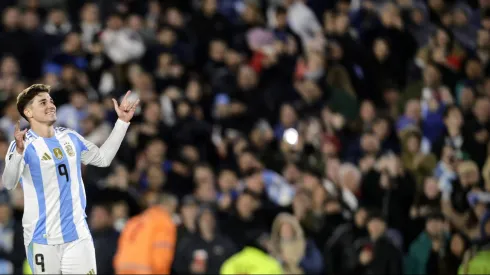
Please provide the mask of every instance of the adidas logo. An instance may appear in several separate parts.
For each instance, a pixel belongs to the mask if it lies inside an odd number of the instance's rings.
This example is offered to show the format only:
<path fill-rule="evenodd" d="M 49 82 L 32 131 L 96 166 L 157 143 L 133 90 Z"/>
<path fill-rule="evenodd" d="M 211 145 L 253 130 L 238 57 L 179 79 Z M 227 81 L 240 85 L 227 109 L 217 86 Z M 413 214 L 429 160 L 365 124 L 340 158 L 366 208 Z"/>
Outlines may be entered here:
<path fill-rule="evenodd" d="M 86 274 L 89 275 L 95 275 L 96 273 L 95 274 L 94 269 L 92 269 Z"/>
<path fill-rule="evenodd" d="M 42 155 L 42 160 L 51 160 L 52 159 L 51 156 L 50 156 L 46 153 L 44 153 L 43 157 Z"/>

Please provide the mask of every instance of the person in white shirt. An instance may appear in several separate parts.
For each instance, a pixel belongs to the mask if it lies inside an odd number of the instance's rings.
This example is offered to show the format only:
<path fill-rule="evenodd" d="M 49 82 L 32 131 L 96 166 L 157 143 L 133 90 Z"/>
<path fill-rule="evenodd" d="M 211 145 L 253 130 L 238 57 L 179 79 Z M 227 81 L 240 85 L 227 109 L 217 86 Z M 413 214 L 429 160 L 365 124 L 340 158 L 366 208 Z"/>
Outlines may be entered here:
<path fill-rule="evenodd" d="M 74 130 L 54 126 L 57 118 L 56 107 L 49 94 L 51 86 L 40 84 L 34 84 L 20 93 L 17 99 L 17 110 L 29 122 L 31 129 L 20 130 L 18 122 L 15 131 L 15 140 L 11 143 L 7 152 L 5 169 L 2 176 L 3 186 L 9 190 L 14 189 L 20 181 L 24 192 L 24 208 L 23 225 L 27 259 L 34 274 L 96 274 L 96 266 L 94 245 L 86 221 L 85 209 L 86 205 L 85 191 L 81 174 L 81 163 L 88 164 L 100 167 L 109 167 L 118 150 L 140 100 L 128 101 L 129 90 L 120 105 L 113 99 L 115 110 L 119 118 L 107 140 L 100 148 L 85 139 Z"/>
<path fill-rule="evenodd" d="M 305 4 L 305 0 L 283 0 L 282 4 L 287 10 L 288 25 L 301 39 L 305 49 L 314 48 L 312 49 L 322 50 L 325 45 L 325 40 L 323 36 L 323 31 L 322 26 L 311 9 Z M 275 27 L 275 9 L 271 7 L 268 11 L 268 19 L 270 27 Z"/>
<path fill-rule="evenodd" d="M 111 61 L 118 65 L 125 64 L 130 61 L 142 57 L 144 54 L 146 49 L 143 41 L 140 35 L 132 30 L 125 27 L 123 20 L 119 14 L 111 14 L 107 21 L 107 28 L 103 30 L 101 37 L 101 41 L 104 47 L 105 52 Z"/>

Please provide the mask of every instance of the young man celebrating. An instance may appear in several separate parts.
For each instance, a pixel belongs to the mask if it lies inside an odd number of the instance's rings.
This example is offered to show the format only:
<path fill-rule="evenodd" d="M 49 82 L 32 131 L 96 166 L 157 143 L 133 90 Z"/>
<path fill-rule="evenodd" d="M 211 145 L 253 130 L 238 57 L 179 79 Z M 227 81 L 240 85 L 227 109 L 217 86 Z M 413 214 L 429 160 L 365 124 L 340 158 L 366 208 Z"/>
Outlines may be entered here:
<path fill-rule="evenodd" d="M 119 118 L 106 142 L 99 148 L 72 130 L 53 126 L 56 121 L 56 107 L 49 93 L 51 87 L 41 84 L 34 84 L 20 93 L 17 99 L 17 110 L 29 122 L 31 129 L 20 130 L 18 122 L 15 131 L 15 140 L 11 143 L 6 156 L 6 166 L 2 176 L 4 186 L 9 190 L 14 188 L 19 181 L 23 187 L 25 204 L 23 222 L 27 259 L 34 274 L 96 274 L 96 265 L 94 245 L 87 225 L 85 212 L 86 202 L 85 191 L 81 174 L 81 163 L 102 167 L 109 166 L 116 154 L 125 135 L 139 101 L 128 102 L 129 90 L 125 95 L 120 105 L 113 99 L 115 110 Z"/>

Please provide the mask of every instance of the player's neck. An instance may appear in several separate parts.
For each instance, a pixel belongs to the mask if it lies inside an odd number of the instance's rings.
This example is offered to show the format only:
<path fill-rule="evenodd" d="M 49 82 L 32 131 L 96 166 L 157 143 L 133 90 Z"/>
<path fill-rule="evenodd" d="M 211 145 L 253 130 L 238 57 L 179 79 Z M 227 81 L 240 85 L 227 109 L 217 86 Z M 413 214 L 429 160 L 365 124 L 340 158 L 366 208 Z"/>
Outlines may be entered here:
<path fill-rule="evenodd" d="M 54 126 L 52 125 L 43 124 L 41 123 L 31 122 L 30 124 L 32 131 L 33 131 L 38 135 L 41 137 L 46 138 L 50 138 L 54 136 L 55 135 Z"/>

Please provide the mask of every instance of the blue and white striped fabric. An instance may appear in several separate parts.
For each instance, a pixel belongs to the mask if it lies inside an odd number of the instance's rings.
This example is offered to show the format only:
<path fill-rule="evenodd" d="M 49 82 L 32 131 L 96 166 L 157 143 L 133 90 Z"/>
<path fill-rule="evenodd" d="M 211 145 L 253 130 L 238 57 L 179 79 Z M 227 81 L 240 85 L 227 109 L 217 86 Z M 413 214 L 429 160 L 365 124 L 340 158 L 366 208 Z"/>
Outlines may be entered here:
<path fill-rule="evenodd" d="M 271 170 L 265 169 L 262 173 L 262 178 L 264 185 L 265 191 L 269 199 L 274 203 L 281 206 L 287 206 L 291 205 L 295 195 L 296 191 L 295 187 L 290 184 L 284 177 L 277 173 Z M 246 187 L 245 181 L 241 179 L 240 183 L 240 191 L 243 191 Z"/>
<path fill-rule="evenodd" d="M 24 156 L 23 160 L 25 167 L 21 176 L 21 182 L 24 193 L 25 206 L 23 220 L 25 246 L 32 242 L 40 244 L 62 244 L 90 236 L 85 214 L 86 200 L 85 192 L 81 174 L 82 152 L 87 151 L 90 144 L 74 131 L 60 127 L 56 127 L 54 136 L 50 138 L 41 138 L 30 129 L 26 134 Z M 9 149 L 9 154 L 15 150 L 16 144 L 12 142 Z"/>
<path fill-rule="evenodd" d="M 287 181 L 283 176 L 271 170 L 263 170 L 263 180 L 265 185 L 265 189 L 269 197 L 272 201 L 278 205 L 283 206 L 289 206 L 292 202 L 294 198 L 295 194 L 295 188 L 290 184 Z"/>

